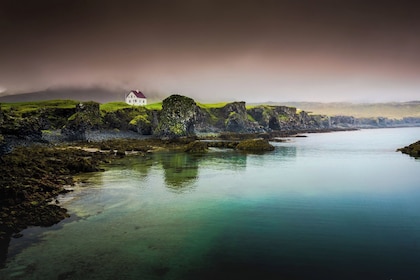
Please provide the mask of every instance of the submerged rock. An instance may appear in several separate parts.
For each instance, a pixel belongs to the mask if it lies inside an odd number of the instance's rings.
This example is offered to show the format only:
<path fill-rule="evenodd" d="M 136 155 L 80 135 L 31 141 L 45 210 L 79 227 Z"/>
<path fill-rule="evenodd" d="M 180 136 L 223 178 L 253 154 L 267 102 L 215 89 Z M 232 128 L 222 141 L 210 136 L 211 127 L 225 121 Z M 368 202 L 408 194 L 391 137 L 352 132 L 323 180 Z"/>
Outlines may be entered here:
<path fill-rule="evenodd" d="M 187 144 L 187 145 L 184 151 L 190 153 L 200 153 L 207 152 L 208 150 L 208 146 L 206 142 L 202 142 L 202 141 L 197 140 Z"/>
<path fill-rule="evenodd" d="M 245 140 L 239 143 L 236 147 L 238 150 L 255 152 L 266 151 L 270 151 L 274 150 L 274 146 L 271 145 L 267 140 L 263 139 L 252 139 L 250 140 Z"/>

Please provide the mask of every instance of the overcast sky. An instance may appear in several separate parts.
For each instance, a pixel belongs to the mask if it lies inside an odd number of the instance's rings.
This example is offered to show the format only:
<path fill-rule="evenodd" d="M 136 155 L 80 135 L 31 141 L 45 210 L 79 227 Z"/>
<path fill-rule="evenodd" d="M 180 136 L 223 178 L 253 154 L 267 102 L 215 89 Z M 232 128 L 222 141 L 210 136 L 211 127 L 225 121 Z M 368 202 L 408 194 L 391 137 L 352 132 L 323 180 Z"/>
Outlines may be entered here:
<path fill-rule="evenodd" d="M 40 0 L 34 1 L 2 0 L 0 13 L 0 95 L 67 86 L 85 87 L 100 86 L 107 88 L 139 89 L 145 92 L 180 93 L 202 101 L 243 100 L 248 102 L 261 101 L 407 101 L 420 99 L 420 21 L 419 10 L 415 5 L 417 1 L 400 1 L 290 0 L 286 1 L 206 0 L 139 1 L 81 0 Z"/>

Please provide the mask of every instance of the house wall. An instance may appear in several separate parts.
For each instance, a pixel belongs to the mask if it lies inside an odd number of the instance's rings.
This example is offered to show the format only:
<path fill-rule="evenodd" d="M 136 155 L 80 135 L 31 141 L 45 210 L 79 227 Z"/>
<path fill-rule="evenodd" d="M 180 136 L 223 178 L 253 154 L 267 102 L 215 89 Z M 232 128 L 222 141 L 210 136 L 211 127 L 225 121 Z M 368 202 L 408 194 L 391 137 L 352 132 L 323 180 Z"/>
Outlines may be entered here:
<path fill-rule="evenodd" d="M 130 105 L 140 106 L 144 106 L 147 105 L 147 99 L 143 98 L 139 98 L 132 93 L 130 93 L 126 98 L 126 103 Z"/>

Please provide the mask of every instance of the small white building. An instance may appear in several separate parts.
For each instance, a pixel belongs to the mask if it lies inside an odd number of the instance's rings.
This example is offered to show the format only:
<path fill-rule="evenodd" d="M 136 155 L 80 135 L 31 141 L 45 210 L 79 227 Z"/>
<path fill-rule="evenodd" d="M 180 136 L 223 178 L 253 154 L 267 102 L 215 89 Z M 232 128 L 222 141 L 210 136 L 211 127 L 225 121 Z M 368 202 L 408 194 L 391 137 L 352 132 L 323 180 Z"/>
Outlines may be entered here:
<path fill-rule="evenodd" d="M 147 99 L 145 95 L 141 92 L 137 90 L 132 90 L 128 95 L 127 93 L 125 100 L 127 104 L 132 105 L 139 106 L 143 106 L 147 105 Z"/>

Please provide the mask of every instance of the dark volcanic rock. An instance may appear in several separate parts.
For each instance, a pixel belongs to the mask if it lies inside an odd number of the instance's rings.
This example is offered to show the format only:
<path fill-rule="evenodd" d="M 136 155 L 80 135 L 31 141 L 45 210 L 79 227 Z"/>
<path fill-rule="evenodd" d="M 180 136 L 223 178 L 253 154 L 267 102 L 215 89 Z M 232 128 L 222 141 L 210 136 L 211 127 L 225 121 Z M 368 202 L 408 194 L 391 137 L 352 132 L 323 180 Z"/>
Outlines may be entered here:
<path fill-rule="evenodd" d="M 61 129 L 67 122 L 68 118 L 72 116 L 76 112 L 76 108 L 41 108 L 38 113 L 38 117 L 40 121 L 42 129 L 44 130 L 48 130 Z"/>
<path fill-rule="evenodd" d="M 282 106 L 274 106 L 260 105 L 252 108 L 248 110 L 248 114 L 260 125 L 268 132 L 273 131 L 288 131 L 293 130 L 316 129 L 321 129 L 329 127 L 329 121 L 328 117 L 324 116 L 316 115 L 309 115 L 306 111 L 297 112 L 297 108 Z"/>
<path fill-rule="evenodd" d="M 225 130 L 231 132 L 246 132 L 249 124 L 249 122 L 247 118 L 247 113 L 245 105 L 245 102 L 234 102 L 228 104 L 221 109 L 221 111 L 225 120 Z"/>
<path fill-rule="evenodd" d="M 26 139 L 35 141 L 39 141 L 42 137 L 41 124 L 39 118 L 35 116 L 21 117 L 23 116 L 16 116 L 9 114 L 4 113 L 6 112 L 1 112 L 0 129 L 0 133 L 6 136 L 6 135 L 11 136 L 22 139 Z"/>
<path fill-rule="evenodd" d="M 196 119 L 197 106 L 194 100 L 190 98 L 184 96 L 178 95 L 172 95 L 164 100 L 163 99 L 162 110 L 160 116 L 158 125 L 155 131 L 155 135 L 164 138 L 176 138 L 184 136 L 193 136 L 195 133 L 195 129 L 194 127 Z"/>
<path fill-rule="evenodd" d="M 208 150 L 208 146 L 206 142 L 204 142 L 196 140 L 188 144 L 187 145 L 184 151 L 190 153 L 200 153 L 207 152 Z"/>
<path fill-rule="evenodd" d="M 263 139 L 251 139 L 249 140 L 245 140 L 239 143 L 236 147 L 238 150 L 254 152 L 269 151 L 270 151 L 274 150 L 274 146 L 271 145 L 267 140 Z"/>
<path fill-rule="evenodd" d="M 68 122 L 62 130 L 62 134 L 70 141 L 79 140 L 86 141 L 86 131 L 98 129 L 102 123 L 102 120 L 99 108 L 99 104 L 94 102 L 87 102 L 85 103 L 81 103 L 76 106 L 76 113 L 70 117 Z"/>
<path fill-rule="evenodd" d="M 143 135 L 148 135 L 152 134 L 152 127 L 154 116 L 153 112 L 149 110 L 142 106 L 134 106 L 131 108 L 125 108 L 110 112 L 106 112 L 103 118 L 103 124 L 102 128 L 109 129 L 117 129 L 122 131 L 131 130 Z"/>
<path fill-rule="evenodd" d="M 411 156 L 416 158 L 420 158 L 420 140 L 403 148 L 398 149 L 397 151 L 399 151 L 405 154 L 407 154 Z"/>
<path fill-rule="evenodd" d="M 73 175 L 77 173 L 99 171 L 99 164 L 103 162 L 108 155 L 101 153 L 94 153 L 72 148 L 51 148 L 39 145 L 35 145 L 30 147 L 17 147 L 11 153 L 0 156 L 0 239 L 6 240 L 12 233 L 16 233 L 29 226 L 49 226 L 58 222 L 68 216 L 66 209 L 49 203 L 58 195 L 69 191 L 64 187 L 73 184 Z"/>

